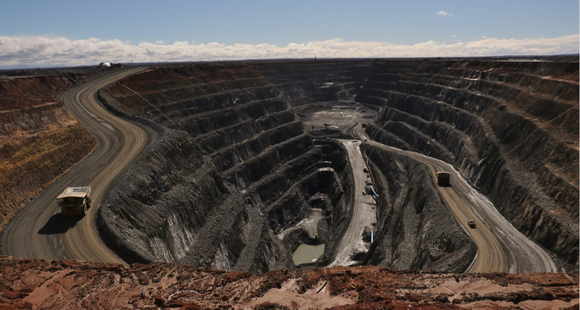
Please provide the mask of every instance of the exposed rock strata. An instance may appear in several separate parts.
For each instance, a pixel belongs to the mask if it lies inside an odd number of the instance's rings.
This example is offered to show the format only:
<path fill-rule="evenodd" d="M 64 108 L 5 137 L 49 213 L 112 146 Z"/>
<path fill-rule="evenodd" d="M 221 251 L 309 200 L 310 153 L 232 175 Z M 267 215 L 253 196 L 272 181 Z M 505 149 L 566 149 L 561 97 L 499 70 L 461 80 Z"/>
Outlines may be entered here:
<path fill-rule="evenodd" d="M 473 260 L 477 251 L 475 245 L 449 212 L 438 194 L 427 167 L 413 159 L 363 144 L 362 151 L 368 156 L 375 181 L 375 186 L 381 198 L 377 206 L 377 224 L 378 230 L 375 235 L 375 240 L 364 263 L 401 270 L 412 269 L 438 270 L 456 272 L 462 272 L 466 270 Z"/>
<path fill-rule="evenodd" d="M 371 67 L 371 60 L 356 60 L 324 60 L 316 61 L 312 60 L 284 61 L 263 61 L 252 63 L 251 66 L 269 79 L 280 90 L 291 106 L 298 106 L 311 103 L 326 101 L 348 100 L 356 94 L 360 86 L 365 79 Z"/>
<path fill-rule="evenodd" d="M 0 228 L 34 196 L 87 155 L 96 147 L 97 141 L 87 130 L 82 127 L 66 109 L 58 97 L 60 93 L 86 77 L 82 74 L 64 73 L 65 74 L 14 77 L 0 80 Z"/>
<path fill-rule="evenodd" d="M 481 189 L 516 227 L 573 266 L 577 262 L 578 194 L 578 134 L 570 128 L 578 124 L 578 81 L 569 81 L 578 63 L 513 63 L 502 61 L 356 61 L 278 61 L 162 67 L 127 78 L 107 89 L 112 104 L 132 118 L 156 123 L 160 141 L 153 145 L 110 192 L 100 216 L 101 231 L 108 243 L 129 261 L 167 261 L 187 263 L 193 266 L 262 272 L 278 268 L 293 268 L 290 255 L 300 243 L 327 244 L 326 251 L 316 264 L 322 266 L 330 262 L 350 217 L 352 175 L 342 147 L 333 142 L 313 141 L 291 108 L 298 106 L 316 106 L 318 102 L 338 102 L 342 105 L 355 104 L 352 99 L 381 109 L 377 124 L 368 126 L 367 131 L 373 138 L 386 144 L 427 154 L 453 164 L 473 184 Z M 460 230 L 451 237 L 431 232 L 432 238 L 423 243 L 421 224 L 431 221 L 443 221 L 446 213 L 432 214 L 441 205 L 436 201 L 424 204 L 430 190 L 428 186 L 419 191 L 394 188 L 391 181 L 381 185 L 391 202 L 378 208 L 378 212 L 393 215 L 391 219 L 411 219 L 401 230 L 411 232 L 413 249 L 396 234 L 395 223 L 386 223 L 377 247 L 366 260 L 370 263 L 399 268 L 463 270 L 473 257 L 473 245 Z M 395 166 L 375 151 L 373 160 L 378 173 L 408 184 L 424 183 L 420 172 L 403 176 L 405 170 L 422 170 L 403 158 L 398 160 L 406 169 Z M 323 210 L 323 218 L 315 225 L 320 238 L 314 239 L 311 232 L 294 226 L 311 215 L 314 202 Z M 398 199 L 404 196 L 415 205 L 425 206 L 411 217 Z"/>
<path fill-rule="evenodd" d="M 356 97 L 358 101 L 381 106 L 381 113 L 376 126 L 371 126 L 366 130 L 373 138 L 388 145 L 420 152 L 451 163 L 489 198 L 503 215 L 521 231 L 568 263 L 578 265 L 578 63 L 486 61 L 378 61 Z"/>
<path fill-rule="evenodd" d="M 291 253 L 298 246 L 297 242 L 283 242 L 275 234 L 297 223 L 310 213 L 309 198 L 315 195 L 325 195 L 329 200 L 321 223 L 330 233 L 321 234 L 319 242 L 328 243 L 328 253 L 333 253 L 342 224 L 349 221 L 350 176 L 343 150 L 335 144 L 315 145 L 293 113 L 283 92 L 258 72 L 245 65 L 199 65 L 149 71 L 125 79 L 108 88 L 109 105 L 132 118 L 159 124 L 156 141 L 110 190 L 98 217 L 98 226 L 106 242 L 128 262 L 163 261 L 187 263 L 192 266 L 248 271 L 258 273 L 279 268 L 292 269 Z M 320 167 L 320 162 L 332 158 L 330 167 Z"/>

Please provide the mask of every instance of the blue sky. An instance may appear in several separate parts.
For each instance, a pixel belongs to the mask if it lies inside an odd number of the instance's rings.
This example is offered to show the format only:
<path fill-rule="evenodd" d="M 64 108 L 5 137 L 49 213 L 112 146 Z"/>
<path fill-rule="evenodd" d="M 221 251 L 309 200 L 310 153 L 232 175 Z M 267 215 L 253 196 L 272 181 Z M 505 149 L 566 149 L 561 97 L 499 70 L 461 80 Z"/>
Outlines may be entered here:
<path fill-rule="evenodd" d="M 104 39 L 118 39 L 135 43 L 142 41 L 163 41 L 170 44 L 176 41 L 194 41 L 198 43 L 220 42 L 225 44 L 242 43 L 254 44 L 263 43 L 282 45 L 335 38 L 341 38 L 347 41 L 386 41 L 397 44 L 410 44 L 429 40 L 446 41 L 454 34 L 463 41 L 484 36 L 502 38 L 554 37 L 578 33 L 579 1 L 511 1 L 335 1 L 170 1 L 97 1 L 45 1 L 3 1 L 0 12 L 0 35 L 38 35 L 50 33 L 72 39 L 83 39 L 94 37 Z M 453 15 L 448 17 L 442 17 L 435 14 L 443 10 Z"/>
<path fill-rule="evenodd" d="M 156 1 L 143 0 L 137 1 L 3 1 L 0 10 L 0 66 L 7 65 L 6 59 L 21 56 L 21 63 L 39 63 L 32 60 L 33 51 L 43 47 L 19 47 L 24 38 L 38 38 L 67 39 L 73 46 L 91 38 L 107 42 L 121 42 L 126 45 L 126 50 L 145 42 L 157 45 L 145 51 L 127 52 L 129 56 L 140 57 L 141 53 L 151 55 L 161 53 L 161 47 L 183 41 L 197 45 L 215 42 L 227 46 L 241 43 L 256 46 L 263 43 L 282 48 L 292 43 L 303 44 L 339 39 L 343 42 L 380 42 L 384 45 L 409 46 L 432 41 L 446 45 L 479 41 L 488 38 L 503 40 L 511 39 L 522 40 L 559 38 L 578 34 L 579 16 L 579 1 L 566 0 L 558 1 L 459 1 L 340 1 L 191 1 L 176 0 Z M 519 49 L 500 47 L 481 51 L 489 53 L 526 53 L 542 51 L 549 53 L 561 51 L 570 52 L 570 48 L 550 49 Z M 425 56 L 435 56 L 442 51 L 421 48 Z M 246 57 L 271 58 L 264 54 L 247 52 Z M 475 54 L 477 50 L 456 50 L 460 53 Z M 222 46 L 223 59 L 231 59 Z M 569 36 L 563 46 L 573 45 Z M 44 63 L 50 63 L 47 58 L 55 59 L 44 54 Z M 278 51 L 275 55 L 293 55 Z M 208 58 L 211 51 L 207 50 L 203 57 Z M 195 58 L 201 55 L 187 51 Z M 332 57 L 340 54 L 326 53 Z M 454 51 L 448 48 L 446 55 Z M 376 55 L 376 48 L 373 53 L 363 55 Z"/>

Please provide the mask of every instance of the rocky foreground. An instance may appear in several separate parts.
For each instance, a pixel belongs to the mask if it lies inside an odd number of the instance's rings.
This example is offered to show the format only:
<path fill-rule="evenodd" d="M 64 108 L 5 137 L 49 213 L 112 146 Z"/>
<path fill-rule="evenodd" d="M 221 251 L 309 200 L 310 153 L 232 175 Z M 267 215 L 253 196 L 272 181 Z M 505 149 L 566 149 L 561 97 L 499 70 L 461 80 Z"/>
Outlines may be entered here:
<path fill-rule="evenodd" d="M 227 272 L 211 269 L 196 269 L 188 266 L 164 263 L 146 264 L 134 264 L 127 268 L 121 265 L 75 261 L 50 261 L 27 259 L 18 259 L 2 256 L 0 260 L 0 309 L 233 309 L 401 309 L 410 307 L 425 309 L 441 308 L 494 309 L 507 308 L 530 309 L 578 309 L 579 301 L 578 274 L 459 274 L 403 271 L 395 271 L 379 267 L 344 267 L 304 270 L 276 270 L 259 276 L 244 272 Z"/>

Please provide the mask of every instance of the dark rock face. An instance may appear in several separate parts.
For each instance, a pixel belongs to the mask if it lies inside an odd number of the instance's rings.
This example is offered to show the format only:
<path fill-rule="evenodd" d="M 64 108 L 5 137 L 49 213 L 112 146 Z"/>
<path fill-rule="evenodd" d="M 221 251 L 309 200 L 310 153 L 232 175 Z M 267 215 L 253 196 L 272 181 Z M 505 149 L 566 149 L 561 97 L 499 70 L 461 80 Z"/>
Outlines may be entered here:
<path fill-rule="evenodd" d="M 319 102 L 340 102 L 348 105 L 356 95 L 356 101 L 380 108 L 378 122 L 365 128 L 372 138 L 385 144 L 426 154 L 451 163 L 489 198 L 503 215 L 519 229 L 572 265 L 578 260 L 578 82 L 562 80 L 578 72 L 578 64 L 554 63 L 537 64 L 484 61 L 403 60 L 399 61 L 335 60 L 329 61 L 266 61 L 241 63 L 162 66 L 127 78 L 107 88 L 101 97 L 111 109 L 131 119 L 145 124 L 155 132 L 154 142 L 141 157 L 109 190 L 97 217 L 99 231 L 107 244 L 129 262 L 169 261 L 195 266 L 261 273 L 280 268 L 293 270 L 292 253 L 300 243 L 326 244 L 325 252 L 314 265 L 325 266 L 333 261 L 337 248 L 351 220 L 354 182 L 346 151 L 339 143 L 324 139 L 314 139 L 292 109 L 297 106 L 308 107 Z M 454 222 L 427 181 L 428 173 L 414 161 L 377 150 L 369 150 L 373 172 L 382 177 L 378 188 L 387 199 L 377 207 L 380 230 L 364 262 L 399 269 L 421 269 L 463 271 L 471 261 L 475 250 L 473 244 L 461 229 L 452 225 L 446 234 L 432 230 L 426 223 Z M 314 207 L 322 216 L 316 223 L 317 238 L 298 224 L 312 215 Z"/>
<path fill-rule="evenodd" d="M 367 132 L 375 139 L 386 144 L 423 153 L 451 163 L 489 198 L 503 215 L 521 231 L 568 263 L 576 266 L 578 258 L 578 80 L 564 80 L 578 72 L 578 63 L 547 62 L 543 63 L 494 61 L 377 61 L 357 96 L 358 101 L 381 106 L 381 112 L 376 126 L 369 126 Z"/>
<path fill-rule="evenodd" d="M 367 264 L 382 266 L 395 269 L 411 269 L 444 270 L 454 272 L 463 272 L 473 260 L 477 251 L 475 245 L 465 232 L 453 218 L 434 187 L 430 173 L 426 167 L 413 159 L 363 144 L 362 151 L 368 155 L 380 198 L 377 208 L 377 224 L 378 230 L 375 236 L 375 241 L 366 260 Z"/>
<path fill-rule="evenodd" d="M 334 101 L 346 99 L 354 96 L 365 79 L 371 67 L 372 61 L 368 60 L 328 60 L 320 61 L 304 60 L 302 61 L 262 61 L 251 64 L 252 68 L 257 70 L 271 81 L 282 92 L 283 96 L 292 107 L 311 103 L 325 101 Z"/>
<path fill-rule="evenodd" d="M 201 65 L 153 70 L 127 78 L 112 86 L 102 95 L 112 108 L 155 129 L 155 141 L 132 167 L 111 189 L 98 216 L 98 226 L 105 241 L 128 262 L 168 261 L 188 264 L 195 267 L 209 267 L 230 270 L 242 270 L 258 273 L 280 268 L 293 270 L 291 255 L 302 240 L 291 237 L 284 242 L 276 234 L 296 224 L 311 213 L 310 199 L 315 196 L 324 197 L 323 216 L 319 223 L 321 234 L 317 242 L 328 244 L 326 256 L 331 256 L 350 217 L 350 183 L 352 178 L 344 150 L 334 142 L 315 144 L 291 110 L 283 92 L 257 71 L 245 65 Z M 140 92 L 142 98 L 131 91 Z M 328 167 L 320 162 L 332 163 Z"/>

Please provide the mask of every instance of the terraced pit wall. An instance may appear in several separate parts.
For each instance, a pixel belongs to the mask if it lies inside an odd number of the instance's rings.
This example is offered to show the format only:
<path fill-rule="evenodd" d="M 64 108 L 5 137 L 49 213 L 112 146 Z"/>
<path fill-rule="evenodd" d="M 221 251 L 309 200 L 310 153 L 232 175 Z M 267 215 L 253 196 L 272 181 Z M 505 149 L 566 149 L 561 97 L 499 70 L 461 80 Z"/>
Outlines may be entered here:
<path fill-rule="evenodd" d="M 375 187 L 380 197 L 377 207 L 377 229 L 374 242 L 364 260 L 365 264 L 381 266 L 398 270 L 435 270 L 461 273 L 467 269 L 475 257 L 477 250 L 473 242 L 449 212 L 436 189 L 429 171 L 425 165 L 411 158 L 364 144 L 362 144 L 361 151 L 368 156 L 372 173 L 375 181 Z"/>
<path fill-rule="evenodd" d="M 349 223 L 353 196 L 352 173 L 341 146 L 328 140 L 311 138 L 290 108 L 309 103 L 355 100 L 381 108 L 377 124 L 368 126 L 367 131 L 373 138 L 386 144 L 423 153 L 452 163 L 474 186 L 479 187 L 517 228 L 573 266 L 577 262 L 578 162 L 578 134 L 571 128 L 578 123 L 578 80 L 569 80 L 577 70 L 577 63 L 536 63 L 475 60 L 432 60 L 328 61 L 272 61 L 241 63 L 169 66 L 154 69 L 125 79 L 107 89 L 108 102 L 131 117 L 154 123 L 158 138 L 141 158 L 109 192 L 99 216 L 100 232 L 107 243 L 129 262 L 167 261 L 228 270 L 242 270 L 259 273 L 277 268 L 294 268 L 290 255 L 300 243 L 326 244 L 326 251 L 314 266 L 324 266 L 332 261 L 339 241 Z M 473 245 L 458 227 L 452 227 L 452 235 L 430 230 L 425 223 L 451 220 L 434 193 L 434 189 L 424 185 L 426 176 L 415 162 L 374 150 L 372 154 L 373 170 L 385 178 L 377 187 L 388 199 L 377 207 L 380 221 L 377 241 L 363 262 L 391 267 L 462 271 L 473 258 Z M 316 239 L 296 224 L 310 216 L 314 205 L 323 209 L 323 217 L 315 226 L 320 238 Z"/>
<path fill-rule="evenodd" d="M 357 101 L 380 106 L 381 112 L 376 124 L 367 128 L 367 132 L 372 138 L 385 144 L 418 152 L 441 159 L 454 165 L 467 179 L 491 200 L 499 211 L 519 230 L 555 254 L 558 258 L 576 268 L 578 263 L 578 163 L 578 60 L 571 62 L 531 62 L 464 60 L 457 61 L 432 59 L 412 61 L 382 60 L 374 62 L 372 70 L 356 96 Z"/>
<path fill-rule="evenodd" d="M 312 213 L 311 208 L 322 209 L 322 218 L 317 224 L 316 230 L 319 238 L 309 235 L 305 229 L 295 229 L 283 236 L 282 242 L 293 252 L 303 243 L 311 245 L 325 244 L 325 251 L 317 261 L 307 265 L 323 267 L 331 263 L 335 257 L 340 242 L 348 227 L 352 217 L 353 208 L 354 182 L 352 169 L 347 159 L 346 149 L 339 143 L 335 141 L 322 139 L 314 142 L 322 151 L 322 158 L 316 165 L 320 167 L 316 173 L 308 176 L 296 185 L 288 194 L 281 197 L 270 207 L 271 213 L 267 215 L 276 221 L 271 223 L 271 227 L 277 232 L 296 224 L 298 220 L 305 218 Z M 281 217 L 285 218 L 287 214 L 295 214 L 291 210 L 297 206 L 304 212 L 301 217 L 292 216 L 294 220 L 278 222 Z M 315 177 L 321 186 L 312 186 Z"/>
<path fill-rule="evenodd" d="M 250 64 L 252 68 L 258 71 L 270 80 L 281 92 L 283 96 L 291 106 L 298 106 L 310 103 L 325 101 L 330 101 L 347 100 L 354 97 L 371 69 L 372 60 L 348 59 L 346 60 L 321 60 L 269 61 L 261 61 Z"/>
<path fill-rule="evenodd" d="M 97 217 L 99 232 L 107 244 L 129 262 L 165 261 L 228 270 L 242 270 L 258 273 L 280 268 L 293 269 L 292 254 L 300 241 L 283 242 L 276 234 L 298 223 L 311 212 L 311 198 L 316 195 L 324 198 L 319 242 L 328 244 L 326 256 L 334 254 L 343 223 L 349 222 L 352 174 L 345 158 L 345 151 L 336 144 L 314 143 L 292 110 L 283 92 L 259 72 L 244 64 L 210 64 L 158 68 L 126 78 L 109 87 L 102 96 L 110 105 L 134 119 L 155 123 L 156 137 L 153 144 L 109 190 Z"/>
<path fill-rule="evenodd" d="M 60 101 L 59 96 L 65 89 L 85 79 L 89 73 L 62 73 L 37 76 L 17 76 L 0 80 L 0 229 L 20 210 L 36 195 L 53 181 L 90 153 L 97 145 L 96 139 L 76 121 Z"/>

